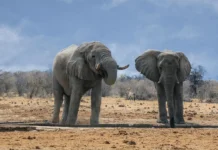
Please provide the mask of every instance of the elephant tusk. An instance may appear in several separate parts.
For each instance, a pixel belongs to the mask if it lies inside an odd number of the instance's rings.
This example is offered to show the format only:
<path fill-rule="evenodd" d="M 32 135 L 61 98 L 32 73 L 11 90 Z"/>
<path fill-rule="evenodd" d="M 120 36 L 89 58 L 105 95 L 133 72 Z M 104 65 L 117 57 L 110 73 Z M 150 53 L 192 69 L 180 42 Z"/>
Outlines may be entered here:
<path fill-rule="evenodd" d="M 95 67 L 98 72 L 101 66 L 100 64 L 97 64 Z"/>
<path fill-rule="evenodd" d="M 159 79 L 158 83 L 159 85 L 162 81 L 163 77 L 162 73 Z"/>
<path fill-rule="evenodd" d="M 129 66 L 129 64 L 123 67 L 119 67 L 121 66 L 117 65 L 117 69 L 119 70 L 123 70 L 128 68 Z"/>
<path fill-rule="evenodd" d="M 179 84 L 179 81 L 177 75 L 176 78 L 176 83 Z"/>

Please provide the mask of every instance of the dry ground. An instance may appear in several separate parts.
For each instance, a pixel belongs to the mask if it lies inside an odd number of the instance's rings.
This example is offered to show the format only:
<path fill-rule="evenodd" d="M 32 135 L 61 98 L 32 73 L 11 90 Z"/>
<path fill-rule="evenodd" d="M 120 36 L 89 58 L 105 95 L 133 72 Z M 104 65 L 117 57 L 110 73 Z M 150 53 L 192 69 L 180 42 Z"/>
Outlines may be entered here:
<path fill-rule="evenodd" d="M 91 129 L 85 129 L 77 128 L 65 130 L 54 128 L 56 129 L 22 132 L 24 131 L 0 132 L 0 150 L 9 149 L 156 149 L 166 150 L 171 149 L 176 150 L 197 149 L 195 150 L 203 149 L 218 149 L 218 129 L 157 129 L 115 128 L 105 129 L 101 128 Z M 156 124 L 156 119 L 158 115 L 157 110 L 157 101 L 128 101 L 121 98 L 103 98 L 102 102 L 100 122 L 105 124 L 108 123 L 112 124 L 117 123 L 145 123 Z M 51 119 L 53 108 L 53 99 L 28 99 L 16 97 L 8 98 L 1 97 L 0 100 L 0 122 L 11 121 L 18 121 L 41 122 L 46 120 L 50 121 Z M 208 125 L 218 125 L 218 104 L 212 104 L 200 103 L 195 100 L 192 102 L 185 102 L 184 110 L 185 122 Z M 89 124 L 90 110 L 90 97 L 83 97 L 80 108 L 77 124 Z"/>

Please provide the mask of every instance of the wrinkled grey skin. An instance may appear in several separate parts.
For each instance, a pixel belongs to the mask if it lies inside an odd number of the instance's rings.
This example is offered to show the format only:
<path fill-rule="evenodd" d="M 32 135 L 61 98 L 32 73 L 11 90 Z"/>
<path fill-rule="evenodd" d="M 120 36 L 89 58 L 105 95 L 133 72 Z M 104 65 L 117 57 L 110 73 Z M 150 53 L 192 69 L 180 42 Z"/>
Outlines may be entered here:
<path fill-rule="evenodd" d="M 53 67 L 53 80 L 54 104 L 54 109 L 52 121 L 54 123 L 59 123 L 59 118 L 60 108 L 63 102 L 63 96 L 64 98 L 64 106 L 62 118 L 61 123 L 67 125 L 74 125 L 76 121 L 81 98 L 86 91 L 92 88 L 91 99 L 91 115 L 90 124 L 99 124 L 99 117 L 101 101 L 101 83 L 103 77 L 105 84 L 111 85 L 115 83 L 117 76 L 117 69 L 125 69 L 129 66 L 123 67 L 119 67 L 114 59 L 112 58 L 110 50 L 100 42 L 88 42 L 90 43 L 85 43 L 79 46 L 73 45 L 59 52 L 56 56 L 54 60 Z"/>
<path fill-rule="evenodd" d="M 159 116 L 158 123 L 168 123 L 167 117 L 166 104 L 167 100 L 171 128 L 175 126 L 174 122 L 178 124 L 182 124 L 185 123 L 183 116 L 183 82 L 190 73 L 191 69 L 190 63 L 186 56 L 181 52 L 166 51 L 162 52 L 154 50 L 148 50 L 141 55 L 135 59 L 135 66 L 137 70 L 151 80 L 154 81 L 157 92 L 158 101 L 159 107 Z"/>

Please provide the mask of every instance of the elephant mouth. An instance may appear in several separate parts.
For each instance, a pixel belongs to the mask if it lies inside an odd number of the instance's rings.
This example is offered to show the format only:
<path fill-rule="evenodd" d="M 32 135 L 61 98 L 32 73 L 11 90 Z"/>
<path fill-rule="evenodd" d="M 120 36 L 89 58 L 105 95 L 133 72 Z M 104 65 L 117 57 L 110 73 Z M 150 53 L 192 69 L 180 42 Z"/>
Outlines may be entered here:
<path fill-rule="evenodd" d="M 99 75 L 103 78 L 107 78 L 108 76 L 108 74 L 106 70 L 99 70 Z"/>
<path fill-rule="evenodd" d="M 95 67 L 97 71 L 100 76 L 100 77 L 105 78 L 109 77 L 108 76 L 108 75 L 107 71 L 103 68 L 101 64 L 97 64 Z"/>

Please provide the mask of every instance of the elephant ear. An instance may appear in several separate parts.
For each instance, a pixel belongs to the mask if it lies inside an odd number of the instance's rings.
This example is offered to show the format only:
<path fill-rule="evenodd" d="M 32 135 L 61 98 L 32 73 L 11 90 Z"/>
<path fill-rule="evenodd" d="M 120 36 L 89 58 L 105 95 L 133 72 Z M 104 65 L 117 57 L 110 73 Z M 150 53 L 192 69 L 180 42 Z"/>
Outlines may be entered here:
<path fill-rule="evenodd" d="M 179 52 L 177 52 L 177 56 L 178 55 L 180 60 L 180 64 L 178 65 L 180 65 L 180 69 L 178 73 L 178 78 L 180 82 L 183 82 L 189 75 L 191 71 L 191 65 L 188 59 L 184 54 L 185 53 Z"/>
<path fill-rule="evenodd" d="M 72 56 L 71 55 L 70 61 L 67 62 L 66 70 L 68 75 L 75 76 L 79 78 L 79 79 L 86 80 L 96 80 L 97 76 L 96 75 L 90 68 L 85 58 L 86 54 L 90 51 L 90 46 L 93 47 L 93 45 L 85 44 L 84 44 L 77 48 L 77 49 Z"/>
<path fill-rule="evenodd" d="M 157 56 L 162 52 L 154 50 L 149 50 L 147 51 L 146 51 L 141 55 L 135 59 L 135 66 L 137 70 L 138 71 L 144 75 L 149 79 L 155 82 L 159 82 L 158 81 L 160 77 L 160 76 L 157 66 Z"/>

